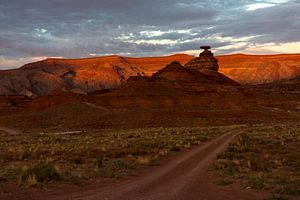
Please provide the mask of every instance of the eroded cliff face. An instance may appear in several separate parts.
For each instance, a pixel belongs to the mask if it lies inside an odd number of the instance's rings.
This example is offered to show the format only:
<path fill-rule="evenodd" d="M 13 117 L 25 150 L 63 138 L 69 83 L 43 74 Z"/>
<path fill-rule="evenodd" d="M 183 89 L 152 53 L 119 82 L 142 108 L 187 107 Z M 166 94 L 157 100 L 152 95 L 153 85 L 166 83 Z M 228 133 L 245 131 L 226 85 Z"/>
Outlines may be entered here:
<path fill-rule="evenodd" d="M 159 70 L 150 77 L 146 77 L 142 76 L 138 77 L 130 77 L 127 82 L 119 88 L 109 93 L 101 95 L 97 97 L 96 104 L 100 104 L 105 107 L 120 108 L 125 109 L 132 108 L 155 109 L 164 109 L 171 108 L 178 109 L 193 108 L 198 109 L 235 108 L 240 107 L 240 103 L 235 102 L 234 98 L 243 98 L 238 89 L 240 85 L 234 81 L 218 72 L 201 72 L 197 70 L 185 68 L 178 62 L 172 62 L 162 69 Z"/>
<path fill-rule="evenodd" d="M 300 54 L 274 55 L 254 55 L 237 54 L 231 55 L 221 56 L 217 57 L 219 62 L 220 68 L 220 72 L 224 74 L 238 82 L 242 84 L 256 84 L 267 83 L 283 79 L 287 79 L 295 77 L 300 75 Z"/>
<path fill-rule="evenodd" d="M 96 90 L 109 89 L 118 87 L 122 82 L 126 81 L 129 76 L 141 74 L 143 73 L 138 67 L 129 65 L 124 59 L 116 55 L 111 57 L 108 57 L 96 59 L 80 59 L 76 60 L 54 59 L 49 59 L 36 63 L 29 64 L 24 66 L 18 70 L 9 71 L 5 73 L 0 73 L 0 94 L 24 94 L 36 96 L 41 96 L 51 94 L 60 91 L 71 91 L 77 93 L 85 93 Z"/>
<path fill-rule="evenodd" d="M 12 70 L 0 71 L 0 95 L 24 95 L 32 97 L 53 94 L 63 91 L 84 94 L 101 90 L 118 88 L 121 85 L 131 76 L 150 76 L 170 63 L 177 60 L 180 64 L 184 65 L 193 59 L 195 61 L 195 57 L 181 54 L 163 57 L 131 58 L 116 56 L 110 56 L 94 58 L 76 59 L 47 59 L 39 62 L 28 64 L 16 70 Z M 221 56 L 212 59 L 206 52 L 207 60 L 204 62 L 205 66 L 213 66 L 211 71 L 217 71 L 217 63 L 220 67 L 219 72 L 242 84 L 254 84 L 271 82 L 277 80 L 291 78 L 300 75 L 300 54 L 290 55 L 254 56 L 239 54 L 235 55 Z M 214 59 L 218 59 L 218 63 Z M 212 65 L 205 65 L 210 63 Z"/>
<path fill-rule="evenodd" d="M 204 49 L 204 51 L 200 53 L 199 57 L 197 57 L 189 61 L 185 66 L 187 68 L 193 69 L 201 71 L 213 71 L 218 72 L 219 67 L 218 63 L 218 59 L 214 57 L 213 53 L 210 51 L 211 47 L 209 46 L 202 46 L 199 48 Z"/>

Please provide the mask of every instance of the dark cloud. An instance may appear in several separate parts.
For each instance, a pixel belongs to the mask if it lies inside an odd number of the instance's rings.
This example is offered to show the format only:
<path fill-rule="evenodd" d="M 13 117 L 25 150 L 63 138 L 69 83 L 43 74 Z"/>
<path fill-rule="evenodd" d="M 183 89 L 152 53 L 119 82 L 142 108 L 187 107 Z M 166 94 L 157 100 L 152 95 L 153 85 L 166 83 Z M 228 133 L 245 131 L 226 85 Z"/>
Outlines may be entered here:
<path fill-rule="evenodd" d="M 292 0 L 276 4 L 277 0 L 223 0 L 153 0 L 149 1 L 143 0 L 49 0 L 45 1 L 37 0 L 0 0 L 0 66 L 3 59 L 16 59 L 35 57 L 83 57 L 91 55 L 120 54 L 129 54 L 133 56 L 158 55 L 197 49 L 201 43 L 210 44 L 216 48 L 220 47 L 219 53 L 228 53 L 244 50 L 249 45 L 268 43 L 299 42 L 300 26 L 300 0 Z M 247 10 L 248 4 L 263 3 L 269 3 L 272 7 L 254 10 Z M 250 36 L 256 36 L 248 39 L 239 41 L 238 39 Z"/>

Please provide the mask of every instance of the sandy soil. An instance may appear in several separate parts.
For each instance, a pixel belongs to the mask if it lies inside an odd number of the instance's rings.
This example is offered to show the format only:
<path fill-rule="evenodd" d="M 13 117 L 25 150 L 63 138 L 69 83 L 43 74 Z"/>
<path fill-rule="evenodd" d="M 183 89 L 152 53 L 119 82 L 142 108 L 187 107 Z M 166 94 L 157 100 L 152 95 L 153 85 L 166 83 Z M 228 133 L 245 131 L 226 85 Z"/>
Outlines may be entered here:
<path fill-rule="evenodd" d="M 218 154 L 225 150 L 227 146 L 242 130 L 229 132 L 220 136 L 209 142 L 178 154 L 164 161 L 161 166 L 154 167 L 134 177 L 130 177 L 123 180 L 109 184 L 105 186 L 97 184 L 72 188 L 61 188 L 57 190 L 46 191 L 34 191 L 25 195 L 27 199 L 61 200 L 70 199 L 98 200 L 102 199 L 109 200 L 117 199 L 124 200 L 155 200 L 159 199 L 170 200 L 191 200 L 195 199 L 212 200 L 250 200 L 263 199 L 264 195 L 254 191 L 240 189 L 240 186 L 219 186 L 215 184 L 213 179 L 209 170 L 216 158 Z M 9 197 L 10 200 L 14 198 Z"/>

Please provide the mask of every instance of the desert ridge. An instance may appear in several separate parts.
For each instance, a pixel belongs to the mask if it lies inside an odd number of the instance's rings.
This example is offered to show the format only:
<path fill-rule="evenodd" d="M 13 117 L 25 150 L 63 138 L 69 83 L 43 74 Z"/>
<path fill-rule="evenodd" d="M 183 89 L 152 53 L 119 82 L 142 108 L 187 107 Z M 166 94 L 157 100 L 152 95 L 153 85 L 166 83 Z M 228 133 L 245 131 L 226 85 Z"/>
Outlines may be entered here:
<path fill-rule="evenodd" d="M 34 97 L 54 94 L 55 93 L 68 91 L 74 93 L 86 94 L 103 90 L 116 89 L 126 82 L 132 76 L 150 76 L 174 61 L 178 61 L 183 66 L 189 62 L 195 61 L 198 57 L 182 54 L 171 55 L 173 56 L 157 57 L 133 58 L 117 56 L 109 56 L 92 58 L 74 59 L 57 59 L 51 58 L 38 62 L 25 65 L 19 69 L 0 71 L 0 95 L 24 95 L 30 97 Z M 219 72 L 241 84 L 256 84 L 267 83 L 284 79 L 294 78 L 300 74 L 300 54 L 282 55 L 252 55 L 236 54 L 234 55 L 216 56 L 215 59 L 218 59 Z"/>

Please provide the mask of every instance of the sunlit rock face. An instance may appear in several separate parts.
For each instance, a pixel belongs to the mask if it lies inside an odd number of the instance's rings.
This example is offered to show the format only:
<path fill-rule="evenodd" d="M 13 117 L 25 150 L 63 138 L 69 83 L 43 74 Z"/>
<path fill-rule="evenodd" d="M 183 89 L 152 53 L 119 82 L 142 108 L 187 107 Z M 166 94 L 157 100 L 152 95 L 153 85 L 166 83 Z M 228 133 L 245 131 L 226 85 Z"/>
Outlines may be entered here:
<path fill-rule="evenodd" d="M 211 47 L 209 46 L 201 46 L 200 48 L 204 50 L 202 53 L 200 53 L 199 57 L 195 58 L 188 62 L 185 66 L 186 68 L 195 69 L 201 71 L 218 71 L 219 68 L 218 61 L 214 56 L 212 52 L 210 51 Z"/>
<path fill-rule="evenodd" d="M 193 58 L 192 56 L 182 54 L 172 55 L 173 56 L 157 57 L 135 58 L 130 58 L 118 56 L 108 56 L 91 58 L 73 59 L 67 59 L 51 58 L 41 61 L 24 65 L 23 67 L 13 70 L 0 71 L 0 95 L 23 95 L 31 97 L 50 95 L 68 91 L 75 93 L 86 94 L 96 92 L 103 90 L 116 89 L 126 82 L 129 77 L 134 76 L 150 76 L 158 70 L 162 68 L 167 64 L 175 60 L 176 60 L 183 64 Z"/>
<path fill-rule="evenodd" d="M 142 76 L 133 76 L 129 78 L 127 82 L 120 87 L 110 92 L 97 97 L 97 102 L 101 101 L 104 107 L 114 107 L 126 109 L 133 108 L 162 109 L 174 108 L 179 109 L 183 108 L 188 109 L 219 109 L 230 108 L 239 109 L 241 107 L 239 102 L 233 103 L 233 99 L 243 98 L 238 90 L 239 84 L 229 78 L 218 72 L 212 71 L 201 71 L 186 68 L 176 61 L 174 61 L 163 68 L 159 70 L 150 77 Z"/>

